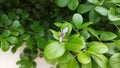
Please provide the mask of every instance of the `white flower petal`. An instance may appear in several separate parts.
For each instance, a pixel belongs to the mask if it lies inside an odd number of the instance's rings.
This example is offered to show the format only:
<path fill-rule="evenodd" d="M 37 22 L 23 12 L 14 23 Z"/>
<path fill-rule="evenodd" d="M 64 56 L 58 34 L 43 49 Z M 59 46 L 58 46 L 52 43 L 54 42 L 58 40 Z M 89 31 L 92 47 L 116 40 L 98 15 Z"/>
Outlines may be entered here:
<path fill-rule="evenodd" d="M 63 33 L 67 33 L 68 31 L 68 27 L 66 27 L 65 29 L 64 27 Z"/>
<path fill-rule="evenodd" d="M 62 42 L 63 37 L 60 37 L 59 40 L 59 42 Z"/>

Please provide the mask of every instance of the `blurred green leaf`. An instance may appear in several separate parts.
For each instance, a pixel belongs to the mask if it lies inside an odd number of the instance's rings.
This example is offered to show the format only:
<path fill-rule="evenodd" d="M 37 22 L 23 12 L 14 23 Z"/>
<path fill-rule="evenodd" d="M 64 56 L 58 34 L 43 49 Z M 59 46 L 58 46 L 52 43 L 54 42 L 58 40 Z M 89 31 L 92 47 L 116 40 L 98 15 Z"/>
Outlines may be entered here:
<path fill-rule="evenodd" d="M 67 5 L 70 0 L 55 0 L 55 2 L 59 7 L 63 7 L 67 6 Z"/>
<path fill-rule="evenodd" d="M 98 42 L 92 42 L 88 44 L 89 47 L 88 51 L 100 54 L 106 53 L 108 50 L 107 46 L 105 44 Z"/>
<path fill-rule="evenodd" d="M 81 68 L 92 68 L 92 62 L 91 62 L 87 64 L 82 64 Z"/>
<path fill-rule="evenodd" d="M 11 31 L 9 30 L 4 30 L 2 34 L 3 37 L 9 37 L 11 33 Z"/>
<path fill-rule="evenodd" d="M 11 36 L 7 38 L 7 41 L 11 43 L 12 44 L 17 44 L 19 41 L 17 37 Z"/>
<path fill-rule="evenodd" d="M 65 68 L 79 68 L 79 67 L 78 63 L 75 58 L 73 58 L 67 63 L 67 67 Z"/>
<path fill-rule="evenodd" d="M 83 19 L 81 15 L 77 13 L 75 13 L 72 18 L 73 24 L 77 27 L 75 28 L 79 28 L 82 23 L 83 23 Z"/>
<path fill-rule="evenodd" d="M 89 12 L 89 21 L 95 23 L 99 22 L 101 18 L 99 14 L 93 9 Z"/>
<path fill-rule="evenodd" d="M 109 64 L 111 68 L 119 68 L 120 62 L 120 53 L 115 53 L 117 54 L 112 55 L 109 62 L 111 64 Z"/>
<path fill-rule="evenodd" d="M 104 0 L 88 0 L 89 2 L 94 4 L 97 5 L 102 5 L 104 2 Z"/>
<path fill-rule="evenodd" d="M 78 61 L 82 64 L 87 64 L 91 62 L 91 59 L 89 54 L 80 52 L 77 56 Z"/>
<path fill-rule="evenodd" d="M 12 25 L 11 27 L 15 29 L 21 26 L 20 22 L 17 20 L 15 20 Z"/>
<path fill-rule="evenodd" d="M 110 21 L 120 21 L 120 17 L 117 16 L 112 14 L 108 14 L 108 17 Z"/>
<path fill-rule="evenodd" d="M 2 40 L 1 43 L 1 48 L 4 52 L 8 51 L 10 47 L 9 43 L 5 40 Z"/>
<path fill-rule="evenodd" d="M 59 58 L 58 57 L 58 61 L 61 63 L 66 63 L 70 61 L 73 57 L 71 53 L 67 51 Z"/>
<path fill-rule="evenodd" d="M 49 30 L 52 32 L 53 36 L 56 40 L 59 40 L 60 34 L 60 33 L 55 31 L 51 29 Z"/>
<path fill-rule="evenodd" d="M 107 16 L 109 12 L 106 8 L 100 6 L 96 6 L 95 9 L 98 13 L 104 16 Z"/>
<path fill-rule="evenodd" d="M 108 59 L 103 55 L 97 55 L 101 58 L 100 59 L 96 56 L 92 56 L 94 61 L 102 68 L 108 68 Z"/>
<path fill-rule="evenodd" d="M 77 0 L 71 0 L 67 3 L 69 4 L 67 5 L 69 9 L 73 11 L 74 10 L 78 7 L 79 3 L 79 1 Z"/>
<path fill-rule="evenodd" d="M 101 32 L 100 35 L 100 39 L 103 41 L 107 41 L 115 39 L 117 36 L 117 35 L 111 32 Z"/>
<path fill-rule="evenodd" d="M 93 23 L 91 22 L 85 22 L 87 23 L 83 23 L 80 27 L 80 29 L 84 29 Z"/>
<path fill-rule="evenodd" d="M 77 12 L 82 14 L 85 13 L 89 12 L 94 6 L 92 5 L 84 4 L 80 4 L 77 9 Z"/>
<path fill-rule="evenodd" d="M 65 47 L 66 45 L 66 49 L 68 49 L 70 51 L 78 52 L 82 49 L 85 48 L 85 42 L 83 38 L 81 37 L 82 38 L 76 37 L 72 37 L 74 38 L 70 38 L 66 44 Z"/>
<path fill-rule="evenodd" d="M 65 48 L 64 43 L 60 43 L 56 41 L 54 41 L 50 43 L 45 47 L 44 53 L 45 57 L 49 59 L 56 59 L 62 56 L 64 53 L 66 49 Z"/>

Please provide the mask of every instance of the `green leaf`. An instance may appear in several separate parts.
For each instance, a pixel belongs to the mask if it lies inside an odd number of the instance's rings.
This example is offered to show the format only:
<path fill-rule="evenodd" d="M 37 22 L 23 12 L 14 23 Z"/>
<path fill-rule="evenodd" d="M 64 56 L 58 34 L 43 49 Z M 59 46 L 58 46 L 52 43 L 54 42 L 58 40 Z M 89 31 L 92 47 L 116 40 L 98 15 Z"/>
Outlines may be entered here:
<path fill-rule="evenodd" d="M 103 41 L 107 41 L 115 39 L 117 36 L 117 35 L 111 32 L 101 32 L 100 37 L 101 40 Z"/>
<path fill-rule="evenodd" d="M 77 62 L 75 58 L 71 59 L 67 64 L 67 67 L 65 68 L 79 68 L 78 62 Z"/>
<path fill-rule="evenodd" d="M 60 33 L 55 31 L 51 29 L 49 30 L 52 32 L 53 36 L 56 40 L 59 40 L 60 36 Z"/>
<path fill-rule="evenodd" d="M 108 50 L 107 54 L 112 54 L 110 55 L 117 53 L 119 53 L 118 49 L 116 49 L 117 46 L 113 43 L 105 43 L 105 44 L 108 48 Z"/>
<path fill-rule="evenodd" d="M 120 17 L 117 16 L 112 14 L 108 14 L 108 17 L 110 21 L 120 21 Z"/>
<path fill-rule="evenodd" d="M 56 41 L 54 41 L 50 43 L 45 47 L 44 53 L 45 57 L 49 59 L 56 59 L 60 57 L 64 54 L 65 50 L 65 48 L 64 43 L 60 43 Z"/>
<path fill-rule="evenodd" d="M 87 64 L 91 62 L 91 58 L 90 57 L 87 53 L 80 52 L 77 56 L 78 61 L 82 64 Z"/>
<path fill-rule="evenodd" d="M 73 11 L 74 10 L 78 7 L 79 3 L 79 1 L 77 0 L 70 0 L 67 6 L 68 6 L 69 9 Z"/>
<path fill-rule="evenodd" d="M 26 41 L 26 45 L 30 50 L 31 48 L 31 50 L 35 48 L 36 42 L 36 40 L 34 36 L 30 36 Z"/>
<path fill-rule="evenodd" d="M 67 5 L 70 0 L 55 0 L 55 2 L 59 7 L 63 7 L 67 6 Z"/>
<path fill-rule="evenodd" d="M 120 46 L 120 40 L 115 40 L 114 42 L 119 48 Z"/>
<path fill-rule="evenodd" d="M 92 42 L 88 44 L 89 47 L 88 51 L 100 54 L 106 53 L 108 50 L 107 46 L 105 44 L 98 42 Z"/>
<path fill-rule="evenodd" d="M 86 13 L 91 10 L 94 6 L 92 5 L 84 4 L 80 4 L 77 9 L 77 12 L 82 14 L 85 13 Z"/>
<path fill-rule="evenodd" d="M 4 39 L 2 35 L 0 35 L 0 42 Z"/>
<path fill-rule="evenodd" d="M 7 40 L 9 42 L 12 44 L 17 44 L 19 40 L 17 40 L 19 39 L 13 36 L 10 37 L 8 37 Z"/>
<path fill-rule="evenodd" d="M 85 42 L 83 38 L 81 37 L 82 38 L 77 37 L 73 37 L 69 39 L 65 46 L 66 46 L 66 50 L 67 49 L 70 51 L 78 52 L 82 49 L 85 48 Z"/>
<path fill-rule="evenodd" d="M 109 12 L 106 8 L 100 6 L 96 6 L 95 8 L 96 12 L 97 12 L 102 15 L 105 16 L 107 16 Z"/>
<path fill-rule="evenodd" d="M 115 3 L 120 3 L 120 0 L 110 0 L 110 2 Z"/>
<path fill-rule="evenodd" d="M 92 62 L 91 62 L 87 64 L 82 64 L 82 67 L 80 68 L 92 68 Z"/>
<path fill-rule="evenodd" d="M 15 29 L 21 26 L 20 22 L 17 20 L 15 20 L 12 25 L 11 27 Z"/>
<path fill-rule="evenodd" d="M 117 53 L 115 54 L 111 57 L 109 63 L 111 64 L 109 64 L 111 68 L 119 68 L 120 66 L 120 53 Z"/>
<path fill-rule="evenodd" d="M 98 35 L 98 34 L 93 28 L 87 27 L 87 29 L 91 34 L 97 38 L 99 38 Z"/>
<path fill-rule="evenodd" d="M 98 54 L 99 58 L 96 56 L 92 56 L 95 62 L 102 68 L 109 68 L 108 65 L 108 59 L 103 55 L 99 55 Z"/>
<path fill-rule="evenodd" d="M 72 54 L 70 52 L 66 51 L 59 59 L 58 57 L 58 61 L 61 63 L 66 63 L 73 58 Z"/>
<path fill-rule="evenodd" d="M 10 30 L 4 30 L 2 34 L 3 37 L 7 37 L 10 36 L 11 33 Z"/>
<path fill-rule="evenodd" d="M 49 59 L 45 57 L 44 57 L 47 63 L 54 65 L 56 64 L 57 60 L 55 59 Z"/>
<path fill-rule="evenodd" d="M 85 39 L 87 39 L 91 36 L 89 32 L 87 31 L 89 30 L 84 29 L 79 33 L 83 36 L 84 36 Z"/>
<path fill-rule="evenodd" d="M 1 48 L 4 52 L 8 51 L 10 47 L 9 43 L 5 40 L 2 40 L 1 43 Z"/>
<path fill-rule="evenodd" d="M 60 68 L 66 68 L 67 64 L 63 63 L 59 63 Z"/>
<path fill-rule="evenodd" d="M 39 37 L 35 40 L 37 40 L 37 47 L 40 48 L 44 48 L 46 45 L 47 40 L 43 38 Z"/>
<path fill-rule="evenodd" d="M 77 13 L 75 13 L 72 18 L 73 24 L 77 27 L 75 28 L 79 28 L 82 23 L 83 23 L 83 19 L 81 15 Z"/>
<path fill-rule="evenodd" d="M 89 21 L 95 23 L 99 22 L 101 18 L 99 14 L 94 10 L 94 9 L 90 11 L 89 14 Z"/>
<path fill-rule="evenodd" d="M 10 33 L 12 34 L 10 35 L 17 36 L 19 35 L 19 32 L 15 31 Z"/>
<path fill-rule="evenodd" d="M 83 23 L 80 27 L 80 29 L 84 29 L 93 23 L 91 22 L 85 22 L 87 23 Z"/>
<path fill-rule="evenodd" d="M 94 4 L 97 5 L 102 5 L 104 2 L 104 0 L 88 0 L 89 2 Z"/>

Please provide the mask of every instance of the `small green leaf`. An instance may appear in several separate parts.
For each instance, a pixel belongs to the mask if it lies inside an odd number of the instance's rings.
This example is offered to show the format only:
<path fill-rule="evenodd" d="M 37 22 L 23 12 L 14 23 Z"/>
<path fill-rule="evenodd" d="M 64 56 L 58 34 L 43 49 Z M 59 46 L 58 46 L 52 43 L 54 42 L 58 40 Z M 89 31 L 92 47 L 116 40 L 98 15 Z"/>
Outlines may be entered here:
<path fill-rule="evenodd" d="M 56 41 L 54 41 L 50 43 L 45 47 L 44 53 L 45 57 L 49 59 L 56 59 L 60 57 L 64 54 L 65 50 L 64 43 L 60 43 Z"/>
<path fill-rule="evenodd" d="M 80 52 L 77 56 L 78 61 L 82 64 L 87 64 L 91 62 L 91 60 L 90 56 L 86 53 L 84 53 Z"/>
<path fill-rule="evenodd" d="M 65 46 L 66 46 L 66 50 L 67 49 L 70 51 L 78 52 L 82 49 L 85 48 L 85 42 L 83 38 L 81 37 L 82 38 L 77 37 L 73 37 L 69 39 Z"/>
<path fill-rule="evenodd" d="M 93 23 L 91 22 L 85 22 L 87 23 L 83 23 L 80 27 L 80 29 L 83 29 L 87 27 Z"/>
<path fill-rule="evenodd" d="M 83 29 L 80 33 L 83 37 L 84 36 L 85 39 L 87 39 L 91 36 L 87 29 Z"/>
<path fill-rule="evenodd" d="M 5 40 L 1 41 L 1 48 L 4 52 L 8 51 L 10 47 L 9 43 Z"/>
<path fill-rule="evenodd" d="M 37 47 L 40 48 L 44 48 L 46 45 L 47 40 L 43 38 L 37 36 L 36 41 L 37 39 L 36 43 L 37 41 Z"/>
<path fill-rule="evenodd" d="M 58 57 L 58 61 L 61 63 L 66 63 L 73 58 L 72 54 L 67 51 L 59 58 Z"/>
<path fill-rule="evenodd" d="M 36 40 L 34 36 L 30 36 L 26 41 L 26 46 L 30 49 L 32 50 L 32 48 L 33 50 L 36 44 Z"/>
<path fill-rule="evenodd" d="M 110 55 L 117 53 L 119 53 L 118 49 L 116 49 L 116 44 L 112 43 L 105 43 L 105 44 L 108 48 L 108 50 L 107 54 L 112 54 Z"/>
<path fill-rule="evenodd" d="M 3 37 L 7 37 L 10 36 L 11 33 L 10 30 L 4 30 L 2 34 Z"/>
<path fill-rule="evenodd" d="M 98 34 L 93 28 L 87 27 L 87 29 L 91 34 L 97 38 L 99 38 L 98 35 Z"/>
<path fill-rule="evenodd" d="M 89 12 L 89 21 L 95 23 L 99 22 L 101 18 L 99 14 L 93 9 Z"/>
<path fill-rule="evenodd" d="M 109 12 L 106 8 L 100 6 L 96 6 L 95 9 L 98 13 L 104 16 L 107 16 Z"/>
<path fill-rule="evenodd" d="M 77 0 L 70 0 L 67 6 L 68 6 L 69 9 L 73 11 L 74 10 L 78 7 L 79 3 L 79 1 Z"/>
<path fill-rule="evenodd" d="M 60 36 L 60 33 L 55 31 L 51 29 L 49 30 L 52 32 L 53 36 L 56 40 L 59 40 Z"/>
<path fill-rule="evenodd" d="M 20 22 L 17 20 L 15 20 L 12 25 L 11 27 L 13 28 L 17 28 L 21 26 Z"/>
<path fill-rule="evenodd" d="M 73 58 L 67 63 L 67 67 L 65 68 L 79 68 L 79 67 L 78 63 L 75 58 Z"/>
<path fill-rule="evenodd" d="M 102 5 L 104 2 L 104 0 L 88 0 L 89 2 L 94 4 L 97 5 Z"/>
<path fill-rule="evenodd" d="M 112 14 L 108 14 L 108 17 L 110 21 L 120 21 L 120 17 L 117 16 Z"/>
<path fill-rule="evenodd" d="M 100 37 L 101 40 L 103 41 L 107 41 L 115 39 L 117 36 L 117 35 L 111 32 L 101 32 Z"/>
<path fill-rule="evenodd" d="M 2 35 L 0 35 L 0 42 L 4 39 Z"/>
<path fill-rule="evenodd" d="M 12 34 L 10 35 L 17 36 L 19 35 L 19 32 L 15 31 L 10 33 Z"/>
<path fill-rule="evenodd" d="M 117 53 L 113 55 L 110 59 L 109 64 L 110 62 L 110 67 L 113 68 L 119 68 L 120 66 L 120 53 Z"/>
<path fill-rule="evenodd" d="M 82 14 L 85 13 L 86 13 L 91 10 L 94 6 L 92 5 L 84 4 L 80 4 L 77 9 L 77 12 Z"/>
<path fill-rule="evenodd" d="M 47 63 L 54 65 L 56 64 L 57 60 L 55 59 L 49 59 L 45 57 L 44 57 Z"/>
<path fill-rule="evenodd" d="M 120 40 L 115 40 L 114 42 L 119 48 L 120 46 Z"/>
<path fill-rule="evenodd" d="M 18 38 L 17 38 L 13 36 L 9 37 L 8 36 L 7 41 L 8 41 L 12 44 L 17 44 L 18 42 Z"/>
<path fill-rule="evenodd" d="M 72 18 L 73 24 L 77 27 L 75 28 L 79 28 L 82 23 L 83 23 L 83 19 L 81 15 L 77 13 L 75 13 Z"/>
<path fill-rule="evenodd" d="M 80 68 L 92 68 L 92 62 L 91 62 L 87 64 L 82 64 L 82 67 Z"/>
<path fill-rule="evenodd" d="M 97 55 L 97 56 L 92 56 L 95 62 L 102 68 L 109 68 L 108 65 L 108 59 L 103 55 Z M 97 57 L 98 56 L 99 56 L 99 58 Z"/>
<path fill-rule="evenodd" d="M 55 0 L 55 2 L 59 7 L 63 7 L 67 6 L 67 5 L 70 0 Z"/>
<path fill-rule="evenodd" d="M 110 0 L 110 2 L 115 3 L 120 3 L 120 0 Z"/>
<path fill-rule="evenodd" d="M 102 43 L 98 42 L 92 42 L 88 44 L 89 48 L 88 51 L 100 54 L 106 53 L 108 50 L 107 46 Z"/>

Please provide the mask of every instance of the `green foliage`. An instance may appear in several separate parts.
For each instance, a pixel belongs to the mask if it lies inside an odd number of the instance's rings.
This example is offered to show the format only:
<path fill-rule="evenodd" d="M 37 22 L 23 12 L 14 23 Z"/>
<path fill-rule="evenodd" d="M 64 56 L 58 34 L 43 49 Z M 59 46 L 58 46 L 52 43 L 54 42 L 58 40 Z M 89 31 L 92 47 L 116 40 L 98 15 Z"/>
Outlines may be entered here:
<path fill-rule="evenodd" d="M 12 47 L 11 52 L 15 53 L 18 48 L 24 43 L 26 44 L 26 47 L 23 52 L 20 56 L 20 60 L 16 63 L 20 65 L 20 67 L 18 68 L 36 68 L 37 64 L 33 60 L 39 56 L 37 55 L 43 56 L 49 64 L 57 64 L 56 68 L 117 68 L 119 67 L 119 63 L 120 41 L 120 0 L 13 0 L 0 0 L 0 47 L 3 51 L 7 52 L 12 45 Z M 41 54 L 37 53 L 41 50 Z"/>

